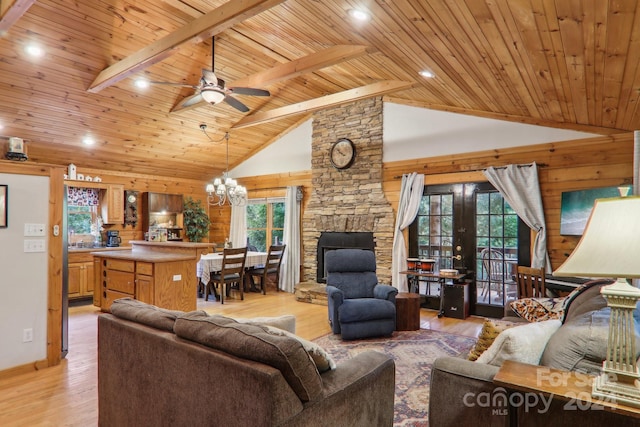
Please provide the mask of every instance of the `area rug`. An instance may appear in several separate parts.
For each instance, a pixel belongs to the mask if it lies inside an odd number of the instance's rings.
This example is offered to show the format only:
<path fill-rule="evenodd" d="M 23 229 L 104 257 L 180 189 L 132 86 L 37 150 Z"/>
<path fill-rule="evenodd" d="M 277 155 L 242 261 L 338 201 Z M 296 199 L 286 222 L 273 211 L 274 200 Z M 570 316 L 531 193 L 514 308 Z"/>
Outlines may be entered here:
<path fill-rule="evenodd" d="M 351 341 L 342 341 L 338 335 L 331 334 L 319 338 L 313 341 L 324 348 L 334 359 L 338 363 L 342 360 L 349 359 L 362 352 L 373 350 L 381 352 L 393 357 L 395 362 L 396 374 L 395 407 L 394 427 L 428 427 L 429 384 L 432 364 L 435 359 L 442 356 L 455 356 L 468 353 L 475 342 L 474 338 L 421 329 L 417 331 L 396 331 L 391 338 L 381 338 Z"/>

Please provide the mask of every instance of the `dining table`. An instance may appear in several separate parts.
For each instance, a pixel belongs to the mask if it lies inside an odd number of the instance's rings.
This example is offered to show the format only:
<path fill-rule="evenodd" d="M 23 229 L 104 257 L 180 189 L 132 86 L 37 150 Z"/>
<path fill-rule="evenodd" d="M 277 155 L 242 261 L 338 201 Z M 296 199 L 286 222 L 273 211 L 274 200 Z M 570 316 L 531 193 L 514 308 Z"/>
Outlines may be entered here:
<path fill-rule="evenodd" d="M 209 282 L 211 273 L 215 273 L 220 271 L 222 267 L 223 256 L 223 252 L 217 252 L 204 255 L 202 255 L 196 266 L 196 274 L 200 281 L 205 284 Z M 267 252 L 248 251 L 246 257 L 245 268 L 249 268 L 264 265 L 267 259 Z"/>

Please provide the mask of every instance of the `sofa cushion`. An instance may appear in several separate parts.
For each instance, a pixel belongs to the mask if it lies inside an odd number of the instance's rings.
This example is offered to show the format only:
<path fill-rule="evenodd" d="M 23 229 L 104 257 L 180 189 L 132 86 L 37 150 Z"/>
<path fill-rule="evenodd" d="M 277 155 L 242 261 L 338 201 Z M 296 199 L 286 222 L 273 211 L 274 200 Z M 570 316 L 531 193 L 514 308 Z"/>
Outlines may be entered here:
<path fill-rule="evenodd" d="M 494 342 L 476 361 L 480 363 L 484 363 L 500 367 L 505 360 L 512 360 L 524 363 L 533 364 L 538 364 L 549 339 L 558 329 L 561 325 L 560 320 L 555 319 L 540 322 L 530 323 L 512 327 L 500 333 Z"/>
<path fill-rule="evenodd" d="M 474 361 L 491 346 L 500 333 L 507 329 L 515 326 L 522 325 L 522 323 L 502 320 L 489 319 L 485 319 L 482 329 L 478 337 L 478 340 L 470 351 L 467 360 Z"/>
<path fill-rule="evenodd" d="M 112 304 L 110 309 L 112 314 L 118 317 L 135 322 L 166 331 L 173 332 L 174 325 L 176 318 L 184 314 L 182 311 L 170 310 L 145 303 L 128 297 L 115 300 Z M 198 311 L 195 313 L 206 314 L 204 311 Z"/>
<path fill-rule="evenodd" d="M 314 363 L 299 341 L 287 336 L 269 333 L 265 326 L 240 323 L 230 318 L 218 315 L 208 316 L 204 313 L 190 313 L 178 318 L 175 323 L 174 332 L 178 336 L 227 353 L 237 357 L 255 361 L 269 365 L 279 370 L 292 389 L 303 402 L 311 401 L 322 397 L 322 381 Z"/>
<path fill-rule="evenodd" d="M 357 298 L 355 299 L 346 299 L 338 309 L 339 321 L 341 324 L 361 322 L 383 319 L 395 319 L 396 315 L 396 310 L 395 305 L 391 301 L 375 298 Z"/>
<path fill-rule="evenodd" d="M 553 298 L 522 298 L 510 302 L 510 306 L 512 310 L 517 316 L 530 322 L 534 322 L 555 319 L 562 319 L 564 314 L 564 304 L 566 299 L 565 297 Z"/>

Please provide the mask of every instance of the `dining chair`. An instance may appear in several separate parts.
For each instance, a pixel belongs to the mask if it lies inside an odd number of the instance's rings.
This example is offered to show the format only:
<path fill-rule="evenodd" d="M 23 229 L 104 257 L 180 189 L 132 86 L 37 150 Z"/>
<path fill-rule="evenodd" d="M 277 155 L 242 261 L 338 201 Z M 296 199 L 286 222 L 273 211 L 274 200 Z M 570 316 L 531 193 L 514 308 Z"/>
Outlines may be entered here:
<path fill-rule="evenodd" d="M 484 248 L 481 253 L 482 266 L 484 273 L 483 278 L 484 280 L 481 295 L 484 301 L 488 296 L 491 300 L 491 290 L 495 288 L 499 298 L 502 298 L 503 288 L 515 283 L 514 282 L 509 273 L 508 263 L 505 261 L 504 254 L 500 251 L 494 249 Z"/>
<path fill-rule="evenodd" d="M 266 285 L 269 276 L 273 276 L 275 284 L 276 290 L 279 291 L 279 281 L 282 259 L 285 252 L 286 245 L 272 245 L 269 247 L 267 257 L 264 266 L 259 268 L 249 269 L 249 274 L 251 282 L 251 287 L 255 288 L 254 278 L 259 278 L 260 282 L 260 289 L 263 295 L 266 294 Z"/>
<path fill-rule="evenodd" d="M 517 299 L 526 298 L 538 298 L 546 296 L 545 277 L 545 268 L 534 268 L 523 266 L 517 266 L 516 278 L 517 284 Z"/>
<path fill-rule="evenodd" d="M 244 288 L 243 284 L 244 276 L 244 268 L 246 261 L 247 247 L 241 248 L 225 248 L 223 251 L 223 258 L 220 272 L 212 275 L 205 291 L 205 301 L 208 301 L 208 296 L 213 286 L 219 291 L 221 304 L 224 304 L 224 300 L 225 296 L 229 296 L 229 291 L 234 284 L 236 284 L 241 296 L 242 301 L 244 298 Z"/>

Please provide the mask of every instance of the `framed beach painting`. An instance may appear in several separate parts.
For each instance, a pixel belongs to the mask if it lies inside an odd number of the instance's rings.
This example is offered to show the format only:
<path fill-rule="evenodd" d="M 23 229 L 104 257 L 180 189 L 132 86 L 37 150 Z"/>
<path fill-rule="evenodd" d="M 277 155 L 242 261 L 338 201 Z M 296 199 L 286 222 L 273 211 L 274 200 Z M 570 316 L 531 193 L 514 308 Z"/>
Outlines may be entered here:
<path fill-rule="evenodd" d="M 575 191 L 563 192 L 561 196 L 561 214 L 560 235 L 578 236 L 582 235 L 596 199 L 603 198 L 620 197 L 619 187 L 615 187 L 607 187 Z"/>
<path fill-rule="evenodd" d="M 8 208 L 8 185 L 0 185 L 0 228 L 7 228 Z"/>

